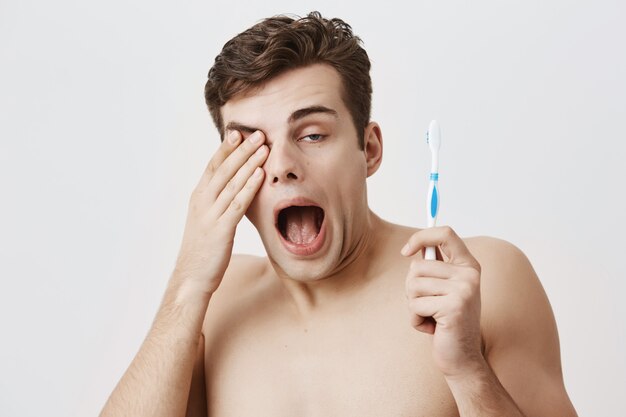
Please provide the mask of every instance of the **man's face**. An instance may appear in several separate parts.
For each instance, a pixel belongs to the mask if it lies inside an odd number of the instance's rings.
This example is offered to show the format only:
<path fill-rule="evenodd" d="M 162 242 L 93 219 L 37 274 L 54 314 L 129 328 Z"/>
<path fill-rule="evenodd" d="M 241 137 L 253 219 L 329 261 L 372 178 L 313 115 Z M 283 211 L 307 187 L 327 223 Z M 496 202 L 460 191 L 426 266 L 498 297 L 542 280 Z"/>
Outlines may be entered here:
<path fill-rule="evenodd" d="M 308 281 L 325 277 L 337 271 L 360 239 L 364 229 L 368 211 L 365 180 L 367 176 L 366 153 L 359 148 L 357 132 L 350 114 L 341 97 L 341 79 L 335 69 L 327 65 L 318 64 L 286 72 L 251 93 L 231 99 L 221 108 L 227 135 L 230 130 L 239 130 L 245 138 L 257 129 L 264 133 L 270 153 L 263 167 L 265 174 L 264 182 L 247 212 L 247 216 L 259 232 L 270 260 L 284 273 L 294 279 Z"/>

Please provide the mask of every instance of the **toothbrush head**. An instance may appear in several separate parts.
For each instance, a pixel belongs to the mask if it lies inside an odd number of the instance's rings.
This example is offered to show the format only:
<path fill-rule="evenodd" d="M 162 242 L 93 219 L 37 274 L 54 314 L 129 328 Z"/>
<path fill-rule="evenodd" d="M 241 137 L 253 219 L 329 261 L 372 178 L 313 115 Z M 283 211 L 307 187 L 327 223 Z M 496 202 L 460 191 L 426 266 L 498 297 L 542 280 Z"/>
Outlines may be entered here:
<path fill-rule="evenodd" d="M 441 145 L 441 135 L 439 126 L 436 120 L 431 120 L 428 131 L 426 136 L 427 142 L 432 152 L 438 152 Z"/>

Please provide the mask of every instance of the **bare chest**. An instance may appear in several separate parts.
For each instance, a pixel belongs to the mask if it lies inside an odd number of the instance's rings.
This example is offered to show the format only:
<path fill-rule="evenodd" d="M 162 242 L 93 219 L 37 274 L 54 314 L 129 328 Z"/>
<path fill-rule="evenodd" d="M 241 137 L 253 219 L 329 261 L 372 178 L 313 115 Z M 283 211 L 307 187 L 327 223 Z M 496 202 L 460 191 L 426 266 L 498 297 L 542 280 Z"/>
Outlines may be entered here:
<path fill-rule="evenodd" d="M 221 328 L 207 345 L 205 360 L 208 408 L 210 417 L 235 416 L 295 416 L 309 417 L 338 415 L 345 416 L 411 416 L 450 417 L 458 415 L 454 400 L 445 381 L 432 362 L 429 336 L 419 333 L 408 324 L 406 307 L 399 298 L 397 306 L 394 302 L 375 305 L 368 304 L 335 314 L 334 319 L 297 326 L 288 325 L 273 309 L 257 311 L 253 317 L 240 316 Z"/>

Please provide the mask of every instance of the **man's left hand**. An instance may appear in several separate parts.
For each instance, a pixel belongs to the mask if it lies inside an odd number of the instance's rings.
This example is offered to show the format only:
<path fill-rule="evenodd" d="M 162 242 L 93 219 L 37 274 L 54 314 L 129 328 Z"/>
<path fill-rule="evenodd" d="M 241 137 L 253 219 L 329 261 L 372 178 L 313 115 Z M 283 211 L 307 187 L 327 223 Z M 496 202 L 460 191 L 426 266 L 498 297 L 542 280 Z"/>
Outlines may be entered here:
<path fill-rule="evenodd" d="M 486 363 L 481 350 L 480 316 L 481 312 L 480 285 L 481 267 L 458 235 L 448 225 L 420 230 L 411 236 L 401 252 L 403 256 L 413 256 L 426 247 L 436 247 L 437 260 L 425 260 L 421 257 L 413 257 L 406 280 L 406 293 L 409 305 L 411 325 L 418 330 L 433 335 L 433 357 L 436 364 L 446 377 L 454 377 L 468 375 L 483 367 Z"/>

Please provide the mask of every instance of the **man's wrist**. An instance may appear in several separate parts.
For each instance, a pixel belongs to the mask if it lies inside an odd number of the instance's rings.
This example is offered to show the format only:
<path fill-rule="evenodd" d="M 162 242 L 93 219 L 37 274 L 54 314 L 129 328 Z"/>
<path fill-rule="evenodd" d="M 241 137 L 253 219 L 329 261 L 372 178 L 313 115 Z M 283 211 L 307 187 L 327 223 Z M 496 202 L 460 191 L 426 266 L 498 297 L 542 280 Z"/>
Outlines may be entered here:
<path fill-rule="evenodd" d="M 182 283 L 178 285 L 174 285 L 172 301 L 177 307 L 183 307 L 193 305 L 204 306 L 205 310 L 212 296 L 212 292 L 207 291 L 204 289 L 190 283 Z"/>
<path fill-rule="evenodd" d="M 487 361 L 484 359 L 474 362 L 468 371 L 462 372 L 452 375 L 446 375 L 445 379 L 455 399 L 461 416 L 500 416 L 523 417 L 523 415 L 513 399 L 503 386 Z"/>
<path fill-rule="evenodd" d="M 175 323 L 182 328 L 187 328 L 194 336 L 201 331 L 201 327 L 208 308 L 212 293 L 207 291 L 192 280 L 187 279 L 183 276 L 174 273 L 170 278 L 162 303 L 159 313 L 157 317 L 163 319 L 167 322 Z"/>
<path fill-rule="evenodd" d="M 174 337 L 182 341 L 186 341 L 193 344 L 197 344 L 197 339 L 202 330 L 202 327 L 210 299 L 210 295 L 204 293 L 196 290 L 192 286 L 177 283 L 171 280 L 166 290 L 160 307 L 152 327 L 151 331 L 169 337 Z"/>
<path fill-rule="evenodd" d="M 189 303 L 208 303 L 214 291 L 201 284 L 203 280 L 199 280 L 185 271 L 175 269 L 170 278 L 167 291 L 173 295 L 172 300 L 174 302 L 178 305 L 186 305 Z"/>
<path fill-rule="evenodd" d="M 475 382 L 482 380 L 494 373 L 484 357 L 481 355 L 465 365 L 462 370 L 457 370 L 456 372 L 448 374 L 444 373 L 444 377 L 449 385 L 452 384 L 456 386 L 461 386 L 464 384 Z"/>

